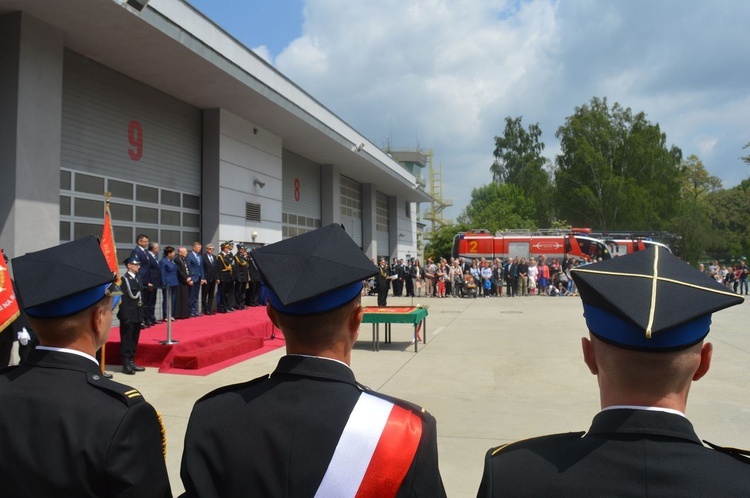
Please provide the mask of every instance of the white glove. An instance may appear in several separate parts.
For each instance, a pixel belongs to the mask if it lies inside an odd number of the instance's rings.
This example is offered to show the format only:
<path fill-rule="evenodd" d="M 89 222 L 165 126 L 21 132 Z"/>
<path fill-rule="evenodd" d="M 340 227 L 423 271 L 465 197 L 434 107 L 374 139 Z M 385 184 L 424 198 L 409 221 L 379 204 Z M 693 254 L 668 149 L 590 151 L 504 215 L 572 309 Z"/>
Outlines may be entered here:
<path fill-rule="evenodd" d="M 19 343 L 24 346 L 26 346 L 30 340 L 31 339 L 30 335 L 26 329 L 25 326 L 17 335 Z"/>

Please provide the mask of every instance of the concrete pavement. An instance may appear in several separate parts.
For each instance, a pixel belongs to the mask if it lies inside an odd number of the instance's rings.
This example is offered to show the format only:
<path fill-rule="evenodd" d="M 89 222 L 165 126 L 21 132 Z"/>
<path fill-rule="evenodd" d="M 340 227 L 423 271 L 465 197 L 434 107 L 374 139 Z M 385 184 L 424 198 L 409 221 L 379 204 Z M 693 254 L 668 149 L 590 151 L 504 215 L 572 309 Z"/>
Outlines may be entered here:
<path fill-rule="evenodd" d="M 437 418 L 441 472 L 449 497 L 475 497 L 481 476 L 484 454 L 489 447 L 540 434 L 586 430 L 599 407 L 596 378 L 589 373 L 582 360 L 580 341 L 586 330 L 578 297 L 455 298 L 416 298 L 413 302 L 430 306 L 427 322 L 428 343 L 416 355 L 410 345 L 411 326 L 393 324 L 393 343 L 381 345 L 380 352 L 372 352 L 370 325 L 363 325 L 351 362 L 359 381 L 374 389 L 424 406 Z M 692 388 L 687 414 L 700 437 L 721 445 L 750 448 L 750 373 L 750 301 L 716 314 L 709 339 L 715 346 L 711 371 Z M 191 407 L 200 396 L 220 386 L 249 380 L 272 371 L 283 352 L 283 348 L 204 377 L 162 374 L 151 368 L 132 377 L 113 370 L 116 380 L 137 387 L 163 416 L 168 438 L 167 463 L 175 496 L 184 490 L 178 476 L 183 439 Z M 410 305 L 413 299 L 388 297 L 388 305 Z M 376 305 L 375 297 L 365 297 L 364 305 Z"/>

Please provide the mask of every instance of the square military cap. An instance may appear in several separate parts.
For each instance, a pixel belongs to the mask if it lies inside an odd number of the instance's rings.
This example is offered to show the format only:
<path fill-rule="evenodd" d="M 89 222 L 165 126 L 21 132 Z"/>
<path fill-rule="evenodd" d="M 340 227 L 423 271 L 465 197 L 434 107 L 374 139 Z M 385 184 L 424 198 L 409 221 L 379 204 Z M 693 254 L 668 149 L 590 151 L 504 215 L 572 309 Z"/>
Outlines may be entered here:
<path fill-rule="evenodd" d="M 116 276 L 109 268 L 97 238 L 90 236 L 12 259 L 15 281 L 20 300 L 29 316 L 45 318 L 68 316 L 82 310 L 96 303 L 105 297 L 122 293 L 115 284 Z"/>
<path fill-rule="evenodd" d="M 624 348 L 651 351 L 665 351 L 683 349 L 701 341 L 709 332 L 712 313 L 743 302 L 743 298 L 733 293 L 709 276 L 693 268 L 662 247 L 653 246 L 648 249 L 594 264 L 571 269 L 571 273 L 583 303 L 585 319 L 591 333 L 602 340 Z"/>
<path fill-rule="evenodd" d="M 269 290 L 269 302 L 274 308 L 283 313 L 298 315 L 320 313 L 338 308 L 354 299 L 362 290 L 362 281 L 377 273 L 377 269 L 339 224 L 332 224 L 325 227 L 253 250 L 253 258 Z"/>

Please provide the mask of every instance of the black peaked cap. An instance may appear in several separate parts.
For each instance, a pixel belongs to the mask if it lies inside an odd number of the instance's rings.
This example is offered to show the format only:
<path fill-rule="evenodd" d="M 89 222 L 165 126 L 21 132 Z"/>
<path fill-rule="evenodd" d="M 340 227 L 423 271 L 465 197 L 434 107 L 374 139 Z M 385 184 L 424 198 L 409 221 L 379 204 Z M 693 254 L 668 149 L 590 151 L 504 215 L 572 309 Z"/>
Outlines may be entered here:
<path fill-rule="evenodd" d="M 14 276 L 17 290 L 25 307 L 30 308 L 62 299 L 105 284 L 114 282 L 115 276 L 107 264 L 97 238 L 92 235 L 84 238 L 35 252 L 25 254 L 12 260 Z"/>
<path fill-rule="evenodd" d="M 653 246 L 648 249 L 594 264 L 579 267 L 570 271 L 579 291 L 582 301 L 636 325 L 649 334 L 656 334 L 728 307 L 742 303 L 744 299 L 704 273 L 698 271 L 660 246 Z"/>
<path fill-rule="evenodd" d="M 325 227 L 253 250 L 253 259 L 267 284 L 285 307 L 314 298 L 368 278 L 376 273 L 377 269 L 370 260 L 339 224 L 332 224 Z"/>

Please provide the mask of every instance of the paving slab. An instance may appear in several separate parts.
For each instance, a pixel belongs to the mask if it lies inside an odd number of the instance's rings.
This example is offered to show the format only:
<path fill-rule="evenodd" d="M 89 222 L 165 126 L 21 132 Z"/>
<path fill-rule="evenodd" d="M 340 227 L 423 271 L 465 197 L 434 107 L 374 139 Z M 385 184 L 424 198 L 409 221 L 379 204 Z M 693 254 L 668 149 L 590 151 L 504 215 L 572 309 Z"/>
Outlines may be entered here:
<path fill-rule="evenodd" d="M 371 351 L 371 326 L 363 325 L 351 364 L 360 382 L 377 390 L 421 404 L 437 418 L 441 474 L 449 497 L 475 497 L 481 476 L 484 454 L 491 446 L 548 433 L 586 430 L 599 407 L 597 383 L 582 361 L 580 338 L 587 335 L 579 298 L 538 296 L 509 298 L 389 298 L 387 304 L 405 306 L 415 304 L 428 305 L 427 342 L 415 355 L 411 342 L 412 326 L 393 324 L 392 343 L 382 344 L 379 352 Z M 750 429 L 747 423 L 750 411 L 750 301 L 715 315 L 709 339 L 714 345 L 713 368 L 691 390 L 687 413 L 700 437 L 722 445 L 750 448 Z M 178 476 L 187 418 L 196 399 L 222 385 L 246 381 L 272 371 L 285 350 L 281 348 L 204 377 L 162 374 L 151 368 L 134 376 L 122 375 L 113 367 L 114 379 L 137 387 L 162 415 L 168 438 L 167 466 L 175 496 L 184 490 Z M 375 297 L 365 297 L 363 305 L 376 305 Z"/>

